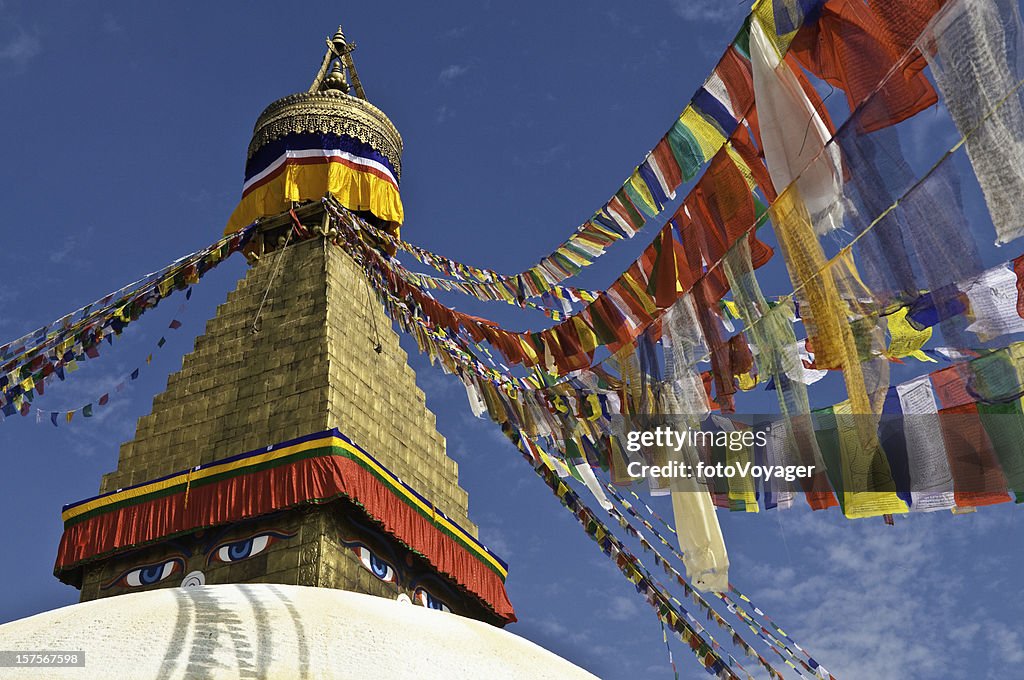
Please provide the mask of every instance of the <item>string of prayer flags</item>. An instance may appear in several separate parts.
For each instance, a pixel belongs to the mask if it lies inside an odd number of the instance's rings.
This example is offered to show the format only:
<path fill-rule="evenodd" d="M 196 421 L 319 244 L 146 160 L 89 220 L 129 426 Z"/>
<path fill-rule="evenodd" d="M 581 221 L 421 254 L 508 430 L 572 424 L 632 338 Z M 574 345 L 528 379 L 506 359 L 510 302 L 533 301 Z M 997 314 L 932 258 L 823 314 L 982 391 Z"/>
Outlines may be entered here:
<path fill-rule="evenodd" d="M 678 611 L 669 595 L 652 580 L 637 558 L 632 554 L 569 486 L 562 482 L 553 468 L 544 463 L 533 468 L 558 498 L 564 507 L 569 510 L 583 527 L 588 536 L 597 543 L 604 553 L 614 560 L 615 564 L 656 609 L 660 620 L 667 624 L 691 650 L 708 672 L 722 678 L 739 679 L 721 656 Z M 534 459 L 529 446 L 525 445 L 523 435 L 509 427 L 503 427 L 503 432 L 520 451 L 532 467 Z"/>
<path fill-rule="evenodd" d="M 674 197 L 679 186 L 696 176 L 700 169 L 715 156 L 751 112 L 754 103 L 747 46 L 749 27 L 759 20 L 765 24 L 766 38 L 779 53 L 785 54 L 793 38 L 802 27 L 817 21 L 817 11 L 793 0 L 757 0 L 747 20 L 712 72 L 666 133 L 633 171 L 615 194 L 551 253 L 523 272 L 509 275 L 463 266 L 454 266 L 437 256 L 423 258 L 424 263 L 442 265 L 444 273 L 464 275 L 486 286 L 502 286 L 528 297 L 537 297 L 594 262 L 615 242 L 633 237 L 644 226 L 646 219 L 657 216 Z M 776 17 L 785 17 L 785 21 L 776 22 Z"/>
<path fill-rule="evenodd" d="M 785 640 L 807 658 L 808 669 L 818 677 L 827 678 L 831 675 L 815 660 L 811 654 L 782 629 L 775 621 L 759 608 L 730 582 L 729 593 L 734 594 L 741 600 L 749 604 L 754 614 L 760 617 L 771 626 L 772 631 L 768 631 L 764 626 L 757 623 L 752 615 L 748 613 L 726 593 L 715 593 L 717 597 L 728 605 L 729 610 L 741 618 L 755 633 L 759 630 L 770 638 L 768 642 L 769 646 L 776 645 L 783 648 L 792 658 L 796 658 L 788 646 L 779 639 Z M 634 505 L 627 501 L 612 485 L 607 485 L 608 491 L 626 510 L 658 538 L 662 545 L 666 547 L 681 561 L 681 557 L 672 546 L 670 541 L 663 536 L 654 526 L 636 511 Z M 673 535 L 677 530 L 630 489 L 626 488 L 637 503 L 643 507 L 646 513 L 657 521 Z M 699 598 L 699 594 L 695 594 L 695 601 Z"/>
<path fill-rule="evenodd" d="M 208 247 L 177 260 L 160 271 L 103 298 L 98 302 L 47 326 L 33 334 L 34 342 L 25 343 L 20 340 L 6 345 L 5 362 L 0 365 L 0 412 L 6 413 L 4 406 L 15 402 L 21 404 L 43 388 L 54 374 L 63 381 L 65 370 L 72 372 L 77 369 L 77 362 L 98 357 L 100 343 L 105 339 L 109 344 L 129 324 L 177 290 L 186 290 L 186 300 L 191 294 L 190 287 L 231 254 L 246 247 L 254 232 L 251 226 L 225 237 Z"/>
<path fill-rule="evenodd" d="M 844 487 L 842 479 L 842 457 L 840 440 L 837 439 L 836 447 L 840 448 L 834 448 L 836 453 L 833 459 L 828 461 L 828 468 L 830 473 L 835 472 L 837 476 L 833 483 L 841 493 Z M 486 383 L 480 383 L 479 388 L 483 389 L 482 393 L 492 395 L 492 398 L 484 399 L 484 401 L 491 401 L 488 404 L 488 409 L 493 411 L 497 409 L 503 414 L 504 422 L 509 422 L 510 413 L 508 402 L 505 406 L 499 407 L 494 403 L 494 399 L 498 394 L 482 388 L 486 387 Z M 769 502 L 769 506 L 772 502 L 777 507 L 782 499 L 776 494 L 776 499 Z M 851 444 L 849 441 L 845 446 L 849 451 Z M 1017 306 L 1011 303 L 1014 308 Z M 947 354 L 951 356 L 954 354 Z"/>
<path fill-rule="evenodd" d="M 658 592 L 639 562 L 615 548 L 618 544 L 608 530 L 587 510 L 581 500 L 564 484 L 559 481 L 559 474 L 555 473 L 555 465 L 562 465 L 557 459 L 553 459 L 529 441 L 523 433 L 512 434 L 511 424 L 507 422 L 503 428 L 517 444 L 525 457 L 533 464 L 546 469 L 545 478 L 566 507 L 572 509 L 587 531 L 588 535 L 595 539 L 606 553 L 616 558 L 617 563 L 624 573 L 641 591 L 650 594 Z M 695 637 L 694 629 L 687 627 L 678 614 L 669 609 L 663 615 L 683 641 L 692 646 L 707 668 L 721 674 L 729 669 L 725 664 L 717 664 L 714 651 L 718 646 L 716 642 L 709 647 L 700 644 L 699 637 Z M 563 466 L 565 476 L 571 476 L 577 468 Z M 483 390 L 484 395 L 496 395 L 488 390 Z M 736 677 L 730 673 L 722 677 Z M 679 575 L 680 583 L 686 583 Z M 759 659 L 766 664 L 763 658 L 758 655 Z"/>
<path fill-rule="evenodd" d="M 53 427 L 59 427 L 58 422 L 62 416 L 66 423 L 71 423 L 74 413 L 80 412 L 82 416 L 88 418 L 93 417 L 95 407 L 106 407 L 110 400 L 110 393 L 108 392 L 99 396 L 94 402 L 90 402 L 81 407 L 47 412 L 42 409 L 36 408 L 37 415 L 36 422 L 43 423 L 44 415 L 48 413 L 48 418 Z M 128 382 L 137 380 L 140 376 L 140 368 L 136 367 L 128 374 L 127 378 L 116 383 L 114 390 L 118 394 L 124 390 Z M 182 328 L 182 322 L 175 317 L 168 325 L 168 330 L 176 330 Z M 157 349 L 162 349 L 166 343 L 166 336 L 161 336 L 156 344 Z M 177 314 L 182 314 L 187 310 L 184 302 L 177 310 Z M 146 364 L 151 365 L 153 354 L 149 353 L 146 358 Z M 191 290 L 188 290 L 186 299 L 191 298 Z M 37 391 L 42 395 L 42 390 Z"/>
<path fill-rule="evenodd" d="M 707 617 L 729 633 L 730 638 L 736 645 L 741 647 L 748 656 L 759 657 L 755 650 L 750 649 L 729 623 L 722 618 L 696 590 L 687 587 L 686 594 L 706 613 Z M 630 503 L 617 492 L 611 484 L 606 486 L 609 493 L 629 515 L 638 521 L 659 540 L 659 541 L 682 565 L 684 558 L 662 534 L 648 521 L 639 514 Z M 785 644 L 780 641 L 767 629 L 751 626 L 751 630 L 757 634 L 785 662 L 789 662 L 787 656 L 798 663 L 805 664 Z M 656 561 L 662 560 L 665 571 L 676 577 L 680 584 L 686 583 L 684 578 L 647 542 L 640 540 L 646 551 L 654 553 Z M 725 593 L 714 593 L 716 597 L 731 605 L 729 609 L 749 626 L 752 618 L 743 616 L 746 612 L 740 607 L 732 603 Z M 632 527 L 624 526 L 628 533 L 639 538 L 640 534 L 635 532 Z M 793 640 L 787 637 L 790 643 L 802 650 Z M 783 654 L 776 647 L 781 647 L 787 654 Z M 650 514 L 654 514 L 650 508 L 644 504 Z M 812 667 L 804 666 L 813 673 Z M 670 530 L 675 534 L 675 529 L 669 526 Z M 620 520 L 620 525 L 624 525 L 624 520 Z"/>

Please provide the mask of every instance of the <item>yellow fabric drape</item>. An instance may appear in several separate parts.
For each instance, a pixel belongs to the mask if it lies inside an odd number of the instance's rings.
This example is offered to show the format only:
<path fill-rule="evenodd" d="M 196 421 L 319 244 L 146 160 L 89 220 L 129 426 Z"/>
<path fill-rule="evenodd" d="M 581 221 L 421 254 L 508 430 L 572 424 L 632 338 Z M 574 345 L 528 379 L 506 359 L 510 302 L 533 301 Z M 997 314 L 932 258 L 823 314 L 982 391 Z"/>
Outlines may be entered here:
<path fill-rule="evenodd" d="M 225 229 L 225 234 L 232 233 L 261 217 L 279 214 L 289 209 L 292 201 L 317 200 L 329 192 L 347 209 L 359 211 L 368 211 L 382 220 L 399 225 L 404 221 L 404 211 L 399 191 L 392 183 L 371 173 L 360 171 L 340 163 L 326 162 L 311 164 L 287 164 L 283 171 L 269 181 L 255 188 L 243 197 L 232 214 Z"/>
<path fill-rule="evenodd" d="M 849 251 L 845 251 L 831 263 L 826 259 L 795 184 L 781 194 L 771 208 L 777 238 L 793 284 L 801 303 L 801 315 L 812 343 L 817 367 L 842 370 L 848 399 L 835 410 L 840 426 L 846 516 L 861 517 L 906 512 L 907 505 L 895 495 L 895 486 L 884 454 L 877 440 L 877 421 L 888 385 L 887 361 L 878 323 L 859 307 L 859 301 L 867 298 L 867 291 L 857 274 Z M 865 356 L 861 357 L 850 321 L 851 315 L 860 316 L 858 324 Z"/>

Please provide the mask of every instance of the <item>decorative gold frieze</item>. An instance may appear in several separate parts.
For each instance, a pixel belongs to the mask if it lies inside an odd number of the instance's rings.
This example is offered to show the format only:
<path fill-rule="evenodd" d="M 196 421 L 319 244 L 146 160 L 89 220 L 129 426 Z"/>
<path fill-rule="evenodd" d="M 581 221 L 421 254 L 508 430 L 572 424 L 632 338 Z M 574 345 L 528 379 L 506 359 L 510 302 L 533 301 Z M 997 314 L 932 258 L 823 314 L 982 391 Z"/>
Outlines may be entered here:
<path fill-rule="evenodd" d="M 261 148 L 270 142 L 288 134 L 306 132 L 347 135 L 369 144 L 387 158 L 394 165 L 397 179 L 401 177 L 401 158 L 403 143 L 399 133 L 391 121 L 381 110 L 364 100 L 336 91 L 293 94 L 278 100 L 269 105 L 258 118 L 248 152 L 250 158 Z"/>

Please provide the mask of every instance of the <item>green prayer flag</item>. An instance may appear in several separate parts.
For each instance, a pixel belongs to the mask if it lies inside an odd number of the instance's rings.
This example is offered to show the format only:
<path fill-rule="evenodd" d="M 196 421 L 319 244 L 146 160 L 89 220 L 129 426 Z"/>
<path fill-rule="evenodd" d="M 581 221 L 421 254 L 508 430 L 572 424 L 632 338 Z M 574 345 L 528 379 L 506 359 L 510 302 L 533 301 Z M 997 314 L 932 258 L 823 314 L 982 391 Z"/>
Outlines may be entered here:
<path fill-rule="evenodd" d="M 826 466 L 826 473 L 830 483 L 834 490 L 842 511 L 845 515 L 845 496 L 843 492 L 842 467 L 841 452 L 838 426 L 832 406 L 812 411 L 812 416 L 814 424 L 814 433 L 824 462 Z"/>

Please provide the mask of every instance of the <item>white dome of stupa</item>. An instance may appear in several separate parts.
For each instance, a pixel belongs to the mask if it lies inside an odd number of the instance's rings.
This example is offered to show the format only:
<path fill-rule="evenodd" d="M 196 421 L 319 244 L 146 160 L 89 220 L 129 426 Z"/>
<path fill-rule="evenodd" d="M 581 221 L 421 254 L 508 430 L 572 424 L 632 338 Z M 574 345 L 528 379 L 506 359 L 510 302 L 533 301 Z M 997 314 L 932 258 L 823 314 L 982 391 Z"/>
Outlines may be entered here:
<path fill-rule="evenodd" d="M 341 590 L 276 584 L 229 584 L 152 590 L 76 604 L 0 625 L 0 649 L 23 651 L 83 651 L 85 667 L 3 668 L 3 678 L 138 680 L 146 678 L 265 678 L 269 680 L 300 678 L 364 680 L 368 678 L 524 678 L 578 679 L 596 677 L 537 645 L 505 630 L 471 619 L 394 600 Z"/>

